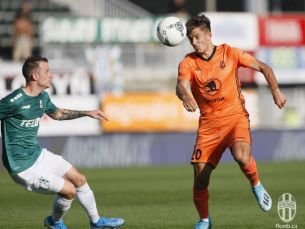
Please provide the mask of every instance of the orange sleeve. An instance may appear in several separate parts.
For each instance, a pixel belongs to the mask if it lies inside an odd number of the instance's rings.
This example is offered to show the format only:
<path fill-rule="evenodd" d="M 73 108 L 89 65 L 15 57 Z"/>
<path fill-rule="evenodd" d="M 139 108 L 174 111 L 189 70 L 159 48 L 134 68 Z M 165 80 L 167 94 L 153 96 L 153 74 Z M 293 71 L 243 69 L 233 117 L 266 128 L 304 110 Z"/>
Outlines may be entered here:
<path fill-rule="evenodd" d="M 237 59 L 237 63 L 238 67 L 251 67 L 253 64 L 255 60 L 255 58 L 254 57 L 243 50 L 237 48 L 233 48 L 233 52 L 236 59 Z"/>
<path fill-rule="evenodd" d="M 192 75 L 192 73 L 191 66 L 189 62 L 186 58 L 182 60 L 179 65 L 178 70 L 178 80 L 187 80 L 191 81 Z"/>

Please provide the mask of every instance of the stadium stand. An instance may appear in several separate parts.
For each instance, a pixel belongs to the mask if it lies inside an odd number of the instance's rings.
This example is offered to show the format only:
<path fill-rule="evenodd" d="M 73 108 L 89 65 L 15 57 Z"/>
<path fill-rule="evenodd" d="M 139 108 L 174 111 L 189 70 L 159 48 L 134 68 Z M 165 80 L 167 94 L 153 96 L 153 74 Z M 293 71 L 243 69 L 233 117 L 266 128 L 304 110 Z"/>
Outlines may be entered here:
<path fill-rule="evenodd" d="M 34 40 L 34 48 L 33 53 L 46 56 L 53 62 L 55 66 L 63 66 L 62 62 L 66 68 L 73 68 L 76 66 L 84 66 L 88 63 L 84 59 L 84 50 L 89 44 L 42 44 L 40 40 L 40 19 L 50 16 L 66 16 L 95 17 L 99 18 L 108 17 L 133 17 L 131 18 L 148 17 L 154 16 L 148 11 L 143 9 L 130 1 L 124 0 L 110 1 L 112 0 L 90 0 L 86 1 L 78 0 L 48 0 L 44 1 L 34 0 L 29 0 L 31 7 L 31 17 L 33 21 L 35 33 Z M 122 62 L 124 66 L 125 90 L 163 90 L 161 84 L 166 91 L 169 87 L 159 82 L 161 81 L 169 82 L 169 76 L 173 76 L 173 71 L 166 68 L 160 69 L 155 67 L 163 63 L 168 63 L 164 66 L 176 66 L 176 58 L 167 58 L 170 56 L 179 56 L 179 53 L 184 53 L 179 49 L 171 50 L 165 54 L 164 47 L 160 45 L 144 44 L 120 44 Z M 12 34 L 13 30 L 12 25 L 16 14 L 21 7 L 23 1 L 19 0 L 0 0 L 0 58 L 8 60 L 12 59 Z M 107 44 L 91 44 L 90 47 L 100 47 Z M 154 79 L 150 83 L 150 79 Z"/>
<path fill-rule="evenodd" d="M 84 67 L 88 67 L 88 61 L 84 58 L 86 48 L 97 50 L 97 48 L 106 49 L 110 49 L 114 46 L 120 49 L 121 55 L 121 62 L 124 67 L 124 91 L 156 91 L 167 91 L 173 85 L 175 79 L 176 69 L 172 66 L 176 66 L 179 58 L 185 54 L 185 46 L 183 46 L 173 49 L 154 43 L 94 43 L 90 44 L 78 43 L 43 43 L 41 49 L 41 53 L 50 59 L 55 67 L 62 68 L 64 62 L 66 68 Z M 108 0 L 90 0 L 86 1 L 78 0 L 54 0 L 52 2 L 64 4 L 69 7 L 71 15 L 82 17 L 109 18 L 142 18 L 155 17 L 148 11 L 143 9 L 130 1 L 124 0 L 118 0 L 114 1 Z M 162 69 L 158 68 L 162 65 Z"/>
<path fill-rule="evenodd" d="M 23 1 L 19 0 L 0 0 L 0 58 L 6 59 L 10 59 L 11 57 L 12 42 L 13 24 L 14 19 L 20 10 L 23 3 Z M 64 4 L 56 3 L 52 1 L 48 0 L 41 1 L 39 0 L 29 0 L 31 8 L 31 17 L 34 27 L 34 37 L 33 41 L 34 45 L 34 49 L 39 49 L 39 22 L 41 18 L 52 15 L 53 16 L 68 15 L 70 14 L 70 10 L 68 6 Z"/>
<path fill-rule="evenodd" d="M 52 0 L 55 2 L 68 5 L 74 15 L 82 16 L 107 17 L 140 17 L 153 16 L 150 12 L 127 0 L 115 0 L 117 1 L 109 0 L 90 0 L 86 1 L 80 0 Z"/>
<path fill-rule="evenodd" d="M 128 1 L 120 0 L 121 1 L 97 0 L 86 1 L 78 0 L 46 0 L 42 1 L 38 0 L 29 0 L 31 7 L 31 15 L 35 28 L 34 46 L 39 47 L 39 19 L 48 16 L 59 16 L 63 15 L 65 16 L 72 15 L 101 17 L 132 17 L 151 16 L 151 14 L 147 11 Z M 21 8 L 23 1 L 19 0 L 0 0 L 0 47 L 7 48 L 12 46 L 12 25 L 16 15 Z"/>

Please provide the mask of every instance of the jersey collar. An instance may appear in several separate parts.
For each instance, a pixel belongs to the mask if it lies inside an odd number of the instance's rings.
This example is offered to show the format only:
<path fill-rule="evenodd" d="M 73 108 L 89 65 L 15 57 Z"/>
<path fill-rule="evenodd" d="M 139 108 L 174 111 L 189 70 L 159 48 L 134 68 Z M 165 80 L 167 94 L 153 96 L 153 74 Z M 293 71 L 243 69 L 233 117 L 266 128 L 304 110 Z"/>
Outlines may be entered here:
<path fill-rule="evenodd" d="M 197 54 L 196 55 L 201 59 L 205 61 L 210 61 L 212 59 L 216 52 L 217 47 L 215 44 L 213 50 L 211 54 L 208 58 L 205 58 Z"/>

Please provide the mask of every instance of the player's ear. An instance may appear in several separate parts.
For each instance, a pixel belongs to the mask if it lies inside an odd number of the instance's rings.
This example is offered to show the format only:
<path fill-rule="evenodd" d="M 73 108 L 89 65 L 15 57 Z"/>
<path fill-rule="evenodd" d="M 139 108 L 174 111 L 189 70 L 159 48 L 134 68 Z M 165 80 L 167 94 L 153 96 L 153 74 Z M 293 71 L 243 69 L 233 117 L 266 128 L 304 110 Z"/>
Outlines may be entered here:
<path fill-rule="evenodd" d="M 33 72 L 31 75 L 31 78 L 36 81 L 37 79 L 38 81 L 38 76 L 37 72 Z"/>

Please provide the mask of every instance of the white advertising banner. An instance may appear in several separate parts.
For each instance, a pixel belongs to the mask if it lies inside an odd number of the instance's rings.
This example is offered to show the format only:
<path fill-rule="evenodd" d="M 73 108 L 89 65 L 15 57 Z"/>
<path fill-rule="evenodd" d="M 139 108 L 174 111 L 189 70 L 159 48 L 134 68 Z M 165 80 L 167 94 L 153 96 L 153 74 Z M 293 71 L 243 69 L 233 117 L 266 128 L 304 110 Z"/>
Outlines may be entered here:
<path fill-rule="evenodd" d="M 276 76 L 279 83 L 282 84 L 299 84 L 297 83 L 304 84 L 305 82 L 305 47 L 264 47 L 259 49 L 257 53 L 257 58 L 268 64 L 273 70 Z M 258 84 L 266 85 L 267 83 L 264 77 L 261 73 L 257 72 L 255 75 L 255 82 Z"/>
<path fill-rule="evenodd" d="M 215 44 L 219 44 L 226 43 L 231 46 L 241 48 L 245 50 L 257 50 L 259 42 L 259 37 L 258 33 L 259 29 L 257 16 L 255 14 L 247 13 L 204 13 L 211 21 L 212 39 Z"/>
<path fill-rule="evenodd" d="M 142 17 L 138 18 L 134 17 L 107 17 L 99 18 L 77 17 L 47 17 L 42 20 L 40 27 L 41 41 L 44 43 L 124 43 L 153 42 L 158 42 L 158 39 L 156 35 L 156 29 L 158 24 L 163 17 Z"/>
<path fill-rule="evenodd" d="M 274 72 L 276 77 L 279 84 L 304 84 L 305 82 L 305 69 L 288 69 L 284 70 L 278 69 L 273 69 Z M 261 73 L 257 72 L 255 74 L 255 82 L 260 85 L 267 85 L 267 83 L 264 77 Z"/>

